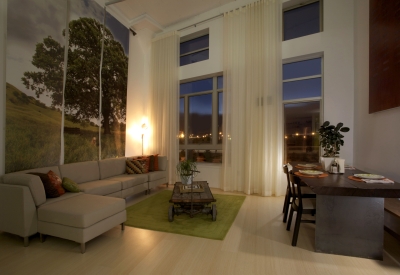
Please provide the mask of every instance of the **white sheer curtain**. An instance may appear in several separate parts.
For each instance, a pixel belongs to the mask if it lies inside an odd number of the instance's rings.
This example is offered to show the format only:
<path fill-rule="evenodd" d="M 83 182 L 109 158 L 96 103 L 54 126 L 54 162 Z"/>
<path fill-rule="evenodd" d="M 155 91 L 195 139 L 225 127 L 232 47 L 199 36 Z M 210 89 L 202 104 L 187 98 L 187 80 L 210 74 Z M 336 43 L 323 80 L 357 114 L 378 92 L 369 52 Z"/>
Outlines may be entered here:
<path fill-rule="evenodd" d="M 245 7 L 224 14 L 224 60 L 224 84 L 223 103 L 224 119 L 223 132 L 224 136 L 223 149 L 223 190 L 228 191 L 241 191 L 247 194 L 259 194 L 263 196 L 283 195 L 286 187 L 282 182 L 282 116 L 281 87 L 282 79 L 281 75 L 282 65 L 281 49 L 282 45 L 282 25 L 281 20 L 282 9 L 280 0 L 266 0 L 250 4 Z"/>
<path fill-rule="evenodd" d="M 169 175 L 169 183 L 175 183 L 175 168 L 178 161 L 178 127 L 179 76 L 178 72 L 179 68 L 179 35 L 175 32 L 171 32 L 156 38 L 152 40 L 151 63 L 151 84 L 150 107 L 149 117 L 150 137 L 150 147 L 153 153 L 157 153 L 167 156 L 169 163 L 168 169 Z"/>

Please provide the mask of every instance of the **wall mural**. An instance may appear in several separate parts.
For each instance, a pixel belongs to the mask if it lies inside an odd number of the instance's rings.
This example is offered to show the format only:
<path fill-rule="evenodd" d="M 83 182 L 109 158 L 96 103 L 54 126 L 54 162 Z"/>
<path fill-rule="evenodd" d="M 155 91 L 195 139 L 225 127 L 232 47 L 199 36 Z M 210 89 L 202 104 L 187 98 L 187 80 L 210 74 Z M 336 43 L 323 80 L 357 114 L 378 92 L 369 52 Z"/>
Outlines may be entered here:
<path fill-rule="evenodd" d="M 95 2 L 87 0 L 13 0 L 8 2 L 7 43 L 7 65 L 6 78 L 7 82 L 6 117 L 6 173 L 33 168 L 76 162 L 116 157 L 125 155 L 125 134 L 129 36 L 129 30 L 108 13 L 104 16 L 104 9 Z M 65 91 L 63 95 L 66 34 L 65 29 L 67 17 L 69 21 L 69 30 L 67 68 L 65 80 Z M 102 32 L 104 32 L 104 45 L 102 50 Z M 21 11 L 23 5 L 25 13 Z M 102 96 L 100 100 L 100 89 Z"/>

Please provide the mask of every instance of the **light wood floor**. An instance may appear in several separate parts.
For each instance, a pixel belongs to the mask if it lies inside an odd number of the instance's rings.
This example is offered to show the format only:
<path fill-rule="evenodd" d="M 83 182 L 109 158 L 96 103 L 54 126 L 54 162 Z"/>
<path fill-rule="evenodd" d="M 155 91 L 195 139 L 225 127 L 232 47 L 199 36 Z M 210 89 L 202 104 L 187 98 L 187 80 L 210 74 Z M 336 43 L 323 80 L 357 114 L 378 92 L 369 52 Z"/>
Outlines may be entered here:
<path fill-rule="evenodd" d="M 282 218 L 283 197 L 270 197 L 248 196 L 245 201 L 236 219 L 224 241 L 212 240 L 140 229 L 126 226 L 124 232 L 117 227 L 88 242 L 85 254 L 81 254 L 79 244 L 69 241 L 49 236 L 44 243 L 40 243 L 38 236 L 32 236 L 29 247 L 23 247 L 22 238 L 0 231 L 0 275 L 15 274 L 172 274 L 309 274 L 363 274 L 400 274 L 400 242 L 385 233 L 385 252 L 383 261 L 318 253 L 314 252 L 314 224 L 302 224 L 297 247 L 291 247 L 292 231 L 286 231 Z M 128 206 L 147 197 L 143 194 L 127 200 Z M 166 188 L 162 187 L 152 193 L 152 195 Z M 213 190 L 214 193 L 224 193 L 219 190 Z"/>

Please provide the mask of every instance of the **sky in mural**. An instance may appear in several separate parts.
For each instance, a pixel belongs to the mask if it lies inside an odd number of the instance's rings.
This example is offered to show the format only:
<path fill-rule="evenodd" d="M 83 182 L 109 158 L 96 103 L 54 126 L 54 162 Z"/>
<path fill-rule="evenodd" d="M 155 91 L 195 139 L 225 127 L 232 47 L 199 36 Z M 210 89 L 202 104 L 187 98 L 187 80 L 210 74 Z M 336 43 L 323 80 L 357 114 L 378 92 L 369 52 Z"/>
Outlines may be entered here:
<path fill-rule="evenodd" d="M 21 80 L 22 75 L 26 71 L 37 71 L 36 67 L 32 65 L 31 61 L 34 54 L 36 44 L 42 42 L 45 37 L 50 36 L 63 45 L 65 40 L 61 32 L 65 29 L 66 19 L 67 0 L 42 0 L 38 1 L 26 0 L 9 0 L 7 5 L 8 9 L 7 42 L 8 40 L 7 54 L 7 69 L 6 76 L 7 82 L 13 85 L 28 95 L 36 98 L 34 91 L 26 89 Z M 70 20 L 78 19 L 81 17 L 89 17 L 97 19 L 101 24 L 103 21 L 103 8 L 93 0 L 70 0 Z M 115 39 L 121 43 L 127 55 L 129 44 L 129 35 L 126 28 L 113 17 L 107 13 L 106 20 L 106 25 L 111 31 Z M 47 96 L 43 95 L 38 99 L 49 106 L 51 101 Z"/>

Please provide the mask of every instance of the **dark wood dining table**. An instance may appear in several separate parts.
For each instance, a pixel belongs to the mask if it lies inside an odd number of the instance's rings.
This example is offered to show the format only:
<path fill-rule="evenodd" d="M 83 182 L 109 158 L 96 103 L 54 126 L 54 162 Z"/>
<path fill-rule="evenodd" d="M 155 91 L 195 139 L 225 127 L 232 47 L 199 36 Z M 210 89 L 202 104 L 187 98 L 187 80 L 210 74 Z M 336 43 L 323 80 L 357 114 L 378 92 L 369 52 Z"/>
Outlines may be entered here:
<path fill-rule="evenodd" d="M 392 184 L 372 183 L 356 181 L 348 178 L 354 174 L 365 174 L 366 172 L 356 169 L 354 170 L 346 169 L 344 174 L 329 174 L 325 177 L 310 177 L 300 176 L 303 183 L 308 186 L 317 194 L 316 217 L 315 248 L 317 252 L 376 259 L 382 260 L 383 256 L 384 212 L 384 198 L 400 198 L 400 183 L 396 182 Z M 291 163 L 295 172 L 306 169 L 297 168 L 298 163 Z"/>

